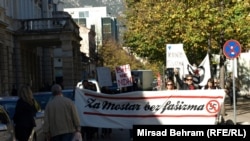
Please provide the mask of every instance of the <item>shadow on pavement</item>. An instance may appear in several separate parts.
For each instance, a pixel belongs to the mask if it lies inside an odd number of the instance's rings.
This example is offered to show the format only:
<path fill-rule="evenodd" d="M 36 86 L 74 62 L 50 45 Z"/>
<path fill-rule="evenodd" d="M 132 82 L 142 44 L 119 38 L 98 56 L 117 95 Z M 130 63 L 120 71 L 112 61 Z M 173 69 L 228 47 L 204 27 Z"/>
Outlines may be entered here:
<path fill-rule="evenodd" d="M 236 122 L 237 124 L 241 124 L 241 125 L 245 124 L 249 125 L 250 123 L 250 99 L 245 97 L 238 97 L 236 107 Z M 230 119 L 232 123 L 234 119 L 234 106 L 232 105 L 231 107 L 230 102 L 230 101 L 228 97 L 227 96 L 225 100 L 225 104 L 226 116 L 224 117 L 227 121 L 228 119 L 230 123 Z"/>

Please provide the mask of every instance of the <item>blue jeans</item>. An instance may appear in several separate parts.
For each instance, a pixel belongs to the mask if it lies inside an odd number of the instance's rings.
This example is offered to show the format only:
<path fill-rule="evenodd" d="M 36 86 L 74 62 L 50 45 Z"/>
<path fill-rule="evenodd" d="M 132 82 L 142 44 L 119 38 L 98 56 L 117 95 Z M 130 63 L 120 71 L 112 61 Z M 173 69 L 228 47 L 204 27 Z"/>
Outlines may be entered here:
<path fill-rule="evenodd" d="M 73 138 L 74 133 L 65 133 L 67 134 L 63 134 L 55 136 L 51 138 L 51 141 L 71 141 Z"/>

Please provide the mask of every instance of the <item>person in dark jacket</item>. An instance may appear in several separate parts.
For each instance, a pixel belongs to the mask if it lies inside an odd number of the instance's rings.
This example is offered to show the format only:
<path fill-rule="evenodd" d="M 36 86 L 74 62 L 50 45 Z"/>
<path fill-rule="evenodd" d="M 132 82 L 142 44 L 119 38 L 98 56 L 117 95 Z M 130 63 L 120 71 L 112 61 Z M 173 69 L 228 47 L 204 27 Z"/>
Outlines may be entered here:
<path fill-rule="evenodd" d="M 225 86 L 225 90 L 227 95 L 229 96 L 230 100 L 230 105 L 232 106 L 234 103 L 234 92 L 235 94 L 235 104 L 237 104 L 237 101 L 240 89 L 240 83 L 238 79 L 236 78 L 232 78 L 234 77 L 233 74 L 230 74 L 228 78 L 226 79 Z M 234 80 L 235 82 L 235 87 L 233 84 L 233 79 L 236 79 Z"/>
<path fill-rule="evenodd" d="M 179 72 L 178 69 L 174 69 L 174 73 L 176 80 L 179 85 L 180 88 L 178 89 L 183 90 L 192 90 L 199 89 L 198 87 L 194 85 L 193 80 L 193 76 L 189 74 L 187 76 L 186 74 L 185 81 L 182 81 L 179 76 Z"/>
<path fill-rule="evenodd" d="M 110 138 L 112 132 L 112 128 L 101 128 L 101 136 L 102 138 L 109 137 Z M 112 94 L 112 92 L 107 88 L 109 87 L 105 87 L 105 86 L 101 88 L 101 92 L 105 94 Z"/>
<path fill-rule="evenodd" d="M 203 87 L 201 88 L 205 90 L 210 89 L 217 89 L 217 87 L 215 85 L 214 79 L 213 78 L 209 78 L 207 81 L 207 84 Z"/>
<path fill-rule="evenodd" d="M 98 136 L 98 128 L 96 127 L 86 126 L 82 126 L 81 129 L 82 136 L 84 139 L 84 135 L 86 137 L 86 141 L 92 141 L 96 134 L 97 138 Z M 96 87 L 92 84 L 94 83 L 87 81 L 89 80 L 83 80 L 82 84 L 84 89 L 86 89 L 96 91 Z"/>
<path fill-rule="evenodd" d="M 39 109 L 39 105 L 36 104 L 38 103 L 34 100 L 32 91 L 30 87 L 28 86 L 22 86 L 19 91 L 18 94 L 19 98 L 16 105 L 15 110 L 14 116 L 13 118 L 15 126 L 15 135 L 17 140 L 20 141 L 28 141 L 34 127 L 36 126 L 34 116 L 35 118 L 36 113 Z"/>

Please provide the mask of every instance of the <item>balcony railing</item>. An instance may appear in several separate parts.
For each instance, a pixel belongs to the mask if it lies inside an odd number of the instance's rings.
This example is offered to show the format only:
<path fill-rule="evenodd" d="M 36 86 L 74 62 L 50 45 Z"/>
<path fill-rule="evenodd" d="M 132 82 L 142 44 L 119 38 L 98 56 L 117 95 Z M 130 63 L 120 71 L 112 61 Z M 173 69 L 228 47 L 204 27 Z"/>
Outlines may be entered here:
<path fill-rule="evenodd" d="M 67 22 L 68 22 L 68 19 L 62 18 L 64 19 L 60 18 L 54 18 L 56 19 L 52 18 L 54 19 L 32 19 L 20 21 L 22 22 L 21 26 L 22 24 L 21 30 L 29 31 L 34 30 L 45 30 L 63 28 L 65 27 Z"/>
<path fill-rule="evenodd" d="M 61 17 L 59 18 L 49 18 L 33 19 L 21 20 L 21 26 L 19 31 L 25 32 L 29 32 L 46 31 L 46 32 L 53 31 L 63 31 L 61 30 L 73 31 L 77 33 L 75 34 L 79 34 L 79 28 L 77 24 L 75 23 L 71 17 Z"/>

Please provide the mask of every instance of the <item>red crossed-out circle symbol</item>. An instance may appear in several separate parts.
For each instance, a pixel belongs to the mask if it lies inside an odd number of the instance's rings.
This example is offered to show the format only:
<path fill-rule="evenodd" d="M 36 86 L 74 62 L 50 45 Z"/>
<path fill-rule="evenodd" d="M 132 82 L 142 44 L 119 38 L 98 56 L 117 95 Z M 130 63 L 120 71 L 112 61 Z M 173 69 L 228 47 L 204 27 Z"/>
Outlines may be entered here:
<path fill-rule="evenodd" d="M 240 43 L 236 40 L 228 40 L 223 46 L 223 52 L 226 57 L 230 59 L 235 58 L 236 58 L 240 55 L 241 51 L 241 47 Z"/>
<path fill-rule="evenodd" d="M 220 105 L 218 101 L 216 100 L 210 100 L 206 105 L 206 110 L 210 113 L 217 113 L 220 109 Z"/>

